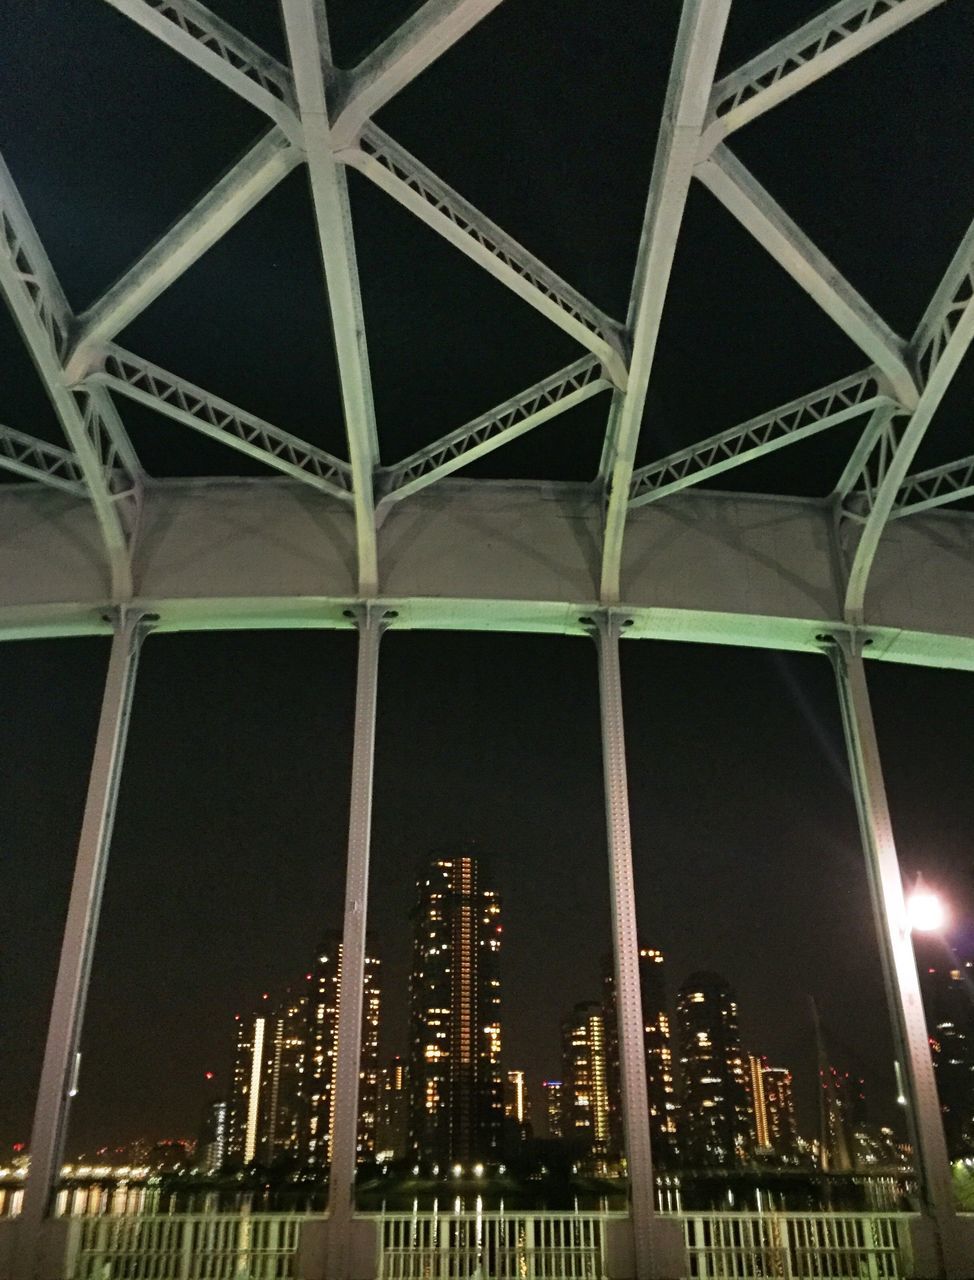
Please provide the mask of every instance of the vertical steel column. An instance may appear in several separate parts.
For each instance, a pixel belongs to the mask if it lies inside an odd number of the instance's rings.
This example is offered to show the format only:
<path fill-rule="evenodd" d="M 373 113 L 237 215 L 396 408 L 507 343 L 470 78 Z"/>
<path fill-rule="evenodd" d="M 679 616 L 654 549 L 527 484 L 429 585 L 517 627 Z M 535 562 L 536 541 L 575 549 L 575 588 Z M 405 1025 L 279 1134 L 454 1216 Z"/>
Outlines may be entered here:
<path fill-rule="evenodd" d="M 78 1052 L 131 708 L 139 650 L 148 625 L 142 614 L 121 612 L 115 625 L 64 932 L 30 1141 L 30 1164 L 18 1233 L 17 1272 L 25 1280 L 35 1273 L 41 1224 L 49 1211 L 62 1160 L 71 1097 L 76 1094 L 80 1056 Z"/>
<path fill-rule="evenodd" d="M 634 1242 L 635 1280 L 645 1280 L 654 1275 L 654 1229 L 655 1208 L 647 1089 L 643 1017 L 639 971 L 639 951 L 634 889 L 619 652 L 620 621 L 610 610 L 595 619 L 595 634 L 598 650 L 604 779 L 609 867 L 610 901 L 622 1097 L 622 1115 L 629 1179 Z"/>
<path fill-rule="evenodd" d="M 903 1071 L 907 1102 L 907 1119 L 924 1211 L 933 1221 L 938 1235 L 942 1276 L 959 1279 L 970 1275 L 970 1261 L 962 1258 L 953 1203 L 949 1163 L 914 954 L 864 666 L 858 641 L 841 635 L 831 647 L 871 899 L 893 1029 L 895 1051 Z"/>
<path fill-rule="evenodd" d="M 362 606 L 358 619 L 359 639 L 345 900 L 334 1091 L 334 1121 L 330 1154 L 328 1272 L 330 1280 L 346 1280 L 351 1270 L 351 1240 L 357 1148 L 359 1079 L 361 1051 L 374 757 L 379 644 L 385 621 L 368 606 Z"/>

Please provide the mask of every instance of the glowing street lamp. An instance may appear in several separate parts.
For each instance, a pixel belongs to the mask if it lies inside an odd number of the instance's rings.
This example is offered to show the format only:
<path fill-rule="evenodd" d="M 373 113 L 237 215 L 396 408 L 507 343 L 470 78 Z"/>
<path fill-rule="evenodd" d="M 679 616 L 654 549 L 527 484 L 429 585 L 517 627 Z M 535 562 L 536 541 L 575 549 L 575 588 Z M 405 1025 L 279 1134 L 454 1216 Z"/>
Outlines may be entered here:
<path fill-rule="evenodd" d="M 926 885 L 918 873 L 916 882 L 907 899 L 907 914 L 909 926 L 912 932 L 928 933 L 941 931 L 945 926 L 948 918 L 946 907 L 940 895 Z"/>

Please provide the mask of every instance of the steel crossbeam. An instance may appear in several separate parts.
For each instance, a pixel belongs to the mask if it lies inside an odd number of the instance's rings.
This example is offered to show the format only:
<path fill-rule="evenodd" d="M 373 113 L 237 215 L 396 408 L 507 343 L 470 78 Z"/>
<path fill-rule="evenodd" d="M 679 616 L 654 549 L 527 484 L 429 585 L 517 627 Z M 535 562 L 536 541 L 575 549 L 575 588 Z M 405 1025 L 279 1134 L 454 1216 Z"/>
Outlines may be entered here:
<path fill-rule="evenodd" d="M 425 4 L 384 41 L 352 71 L 338 74 L 332 102 L 332 137 L 335 147 L 347 146 L 354 140 L 367 121 L 387 102 L 502 2 L 499 0 L 426 0 Z"/>
<path fill-rule="evenodd" d="M 906 358 L 905 344 L 872 309 L 733 154 L 721 144 L 697 168 L 696 173 L 712 193 L 792 277 L 887 376 L 901 405 L 911 410 L 917 404 L 918 392 Z"/>
<path fill-rule="evenodd" d="M 216 396 L 113 344 L 103 351 L 98 367 L 89 375 L 86 384 L 108 387 L 147 407 L 158 411 L 285 474 L 291 475 L 334 497 L 349 500 L 351 484 L 349 467 L 346 463 Z"/>
<path fill-rule="evenodd" d="M 291 0 L 282 8 L 302 124 L 320 248 L 326 282 L 341 384 L 346 433 L 353 479 L 360 593 L 369 597 L 378 591 L 377 539 L 375 522 L 374 473 L 379 461 L 374 405 L 346 179 L 333 154 L 327 103 L 326 67 L 330 67 L 330 48 L 323 0 Z"/>
<path fill-rule="evenodd" d="M 617 386 L 626 386 L 626 364 L 619 326 L 582 296 L 374 124 L 364 128 L 358 146 L 340 152 L 339 158 L 360 172 L 597 356 Z"/>
<path fill-rule="evenodd" d="M 293 142 L 300 142 L 300 129 L 295 110 L 291 74 L 278 61 L 196 0 L 105 0 L 109 4 L 270 117 Z"/>
<path fill-rule="evenodd" d="M 925 470 L 906 477 L 898 492 L 889 518 L 894 519 L 919 513 L 974 496 L 974 454 L 944 465 Z"/>
<path fill-rule="evenodd" d="M 378 479 L 385 504 L 399 500 L 429 485 L 595 395 L 611 386 L 598 360 L 590 356 L 578 361 L 383 471 Z"/>
<path fill-rule="evenodd" d="M 884 387 L 882 376 L 873 368 L 835 383 L 677 452 L 635 471 L 632 478 L 630 508 L 642 506 L 799 441 L 879 406 L 895 403 Z"/>
<path fill-rule="evenodd" d="M 683 7 L 656 150 L 626 326 L 632 352 L 627 389 L 615 391 L 609 417 L 601 471 L 608 493 L 602 558 L 601 601 L 611 604 L 619 599 L 622 547 L 635 455 L 666 292 L 716 64 L 730 8 L 730 0 L 685 0 Z"/>
<path fill-rule="evenodd" d="M 841 0 L 716 83 L 713 90 L 701 147 L 704 156 L 723 138 L 937 6 L 945 0 Z"/>
<path fill-rule="evenodd" d="M 83 498 L 87 493 L 81 468 L 76 456 L 71 452 L 4 425 L 0 425 L 0 468 Z"/>
<path fill-rule="evenodd" d="M 264 135 L 227 174 L 98 300 L 79 316 L 66 366 L 70 380 L 80 380 L 101 344 L 115 337 L 277 185 L 303 158 L 302 150 L 289 145 L 281 130 L 274 128 Z"/>
<path fill-rule="evenodd" d="M 62 363 L 73 321 L 69 306 L 5 163 L 0 158 L 0 284 L 77 460 L 91 501 L 95 509 L 109 562 L 113 592 L 120 601 L 132 597 L 130 543 L 136 529 L 141 487 L 141 471 L 108 394 L 100 389 L 75 391 L 64 385 Z"/>
<path fill-rule="evenodd" d="M 848 574 L 845 604 L 846 618 L 855 623 L 862 619 L 867 583 L 882 534 L 890 518 L 908 470 L 934 414 L 974 336 L 974 226 L 972 222 L 919 325 L 909 347 L 909 360 L 917 371 L 922 389 L 917 407 L 908 419 L 892 419 L 866 460 L 845 508 L 839 510 L 839 522 L 857 517 L 864 522 Z"/>

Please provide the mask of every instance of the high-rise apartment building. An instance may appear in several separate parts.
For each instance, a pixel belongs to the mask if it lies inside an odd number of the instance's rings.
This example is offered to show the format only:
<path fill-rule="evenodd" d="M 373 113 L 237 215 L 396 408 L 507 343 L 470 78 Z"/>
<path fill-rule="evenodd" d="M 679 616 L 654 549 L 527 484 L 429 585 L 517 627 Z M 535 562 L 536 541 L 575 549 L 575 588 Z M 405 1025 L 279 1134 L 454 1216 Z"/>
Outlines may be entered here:
<path fill-rule="evenodd" d="M 691 975 L 679 992 L 677 1006 L 680 1055 L 680 1100 L 681 1104 L 680 1147 L 682 1164 L 690 1168 L 730 1166 L 748 1157 L 752 1125 L 747 1086 L 747 1066 L 740 1039 L 737 1003 L 731 986 L 717 973 L 701 971 Z"/>
<path fill-rule="evenodd" d="M 547 1080 L 542 1082 L 545 1115 L 547 1126 L 547 1136 L 551 1139 L 557 1139 L 564 1136 L 565 1115 L 564 1086 L 562 1081 Z"/>
<path fill-rule="evenodd" d="M 408 1072 L 406 1064 L 401 1057 L 397 1056 L 379 1073 L 379 1106 L 376 1133 L 376 1154 L 379 1159 L 398 1160 L 405 1156 L 409 1149 L 409 1109 Z"/>
<path fill-rule="evenodd" d="M 602 1004 L 595 1002 L 581 1002 L 576 1005 L 562 1023 L 563 1067 L 563 1137 L 582 1146 L 596 1157 L 604 1159 L 609 1151 L 610 1125 L 604 1012 Z"/>
<path fill-rule="evenodd" d="M 755 1153 L 763 1156 L 772 1155 L 787 1161 L 795 1155 L 797 1134 L 794 1110 L 791 1073 L 785 1068 L 769 1066 L 766 1058 L 748 1055 L 748 1077 L 753 1127 L 751 1136 Z"/>
<path fill-rule="evenodd" d="M 225 1100 L 216 1100 L 205 1103 L 196 1153 L 196 1167 L 198 1171 L 207 1174 L 217 1173 L 224 1165 L 227 1157 L 227 1121 L 228 1105 Z"/>
<path fill-rule="evenodd" d="M 304 1089 L 307 1048 L 307 999 L 305 995 L 288 992 L 275 1012 L 267 1018 L 265 1037 L 265 1056 L 260 1107 L 261 1121 L 257 1153 L 263 1163 L 272 1164 L 282 1159 L 298 1160 L 303 1156 L 306 1130 L 306 1098 Z"/>
<path fill-rule="evenodd" d="M 918 946 L 918 967 L 929 1038 L 949 1155 L 953 1159 L 970 1158 L 974 1153 L 974 966 L 969 962 L 962 962 L 927 943 Z"/>
<path fill-rule="evenodd" d="M 434 856 L 418 880 L 416 904 L 412 913 L 414 939 L 410 991 L 410 1145 L 416 1156 L 441 1165 L 494 1159 L 499 1149 L 503 1119 L 502 1100 L 499 954 L 502 928 L 499 896 L 489 880 L 485 860 L 473 855 Z"/>
<path fill-rule="evenodd" d="M 248 1018 L 238 1014 L 235 1018 L 236 1034 L 227 1119 L 227 1160 L 235 1164 L 249 1164 L 257 1158 L 260 1144 L 262 1111 L 261 1096 L 264 1077 L 264 1063 L 267 1017 L 260 1015 Z"/>
<path fill-rule="evenodd" d="M 308 997 L 306 1086 L 307 1100 L 306 1154 L 309 1163 L 323 1166 L 329 1163 L 334 1117 L 334 1092 L 342 958 L 342 938 L 339 930 L 327 933 L 317 951 Z M 359 1091 L 357 1152 L 359 1160 L 371 1158 L 375 1150 L 379 1099 L 378 1035 L 381 998 L 380 961 L 375 955 L 370 938 L 365 961 Z"/>
<path fill-rule="evenodd" d="M 639 945 L 639 967 L 646 1077 L 653 1161 L 659 1167 L 669 1167 L 675 1162 L 677 1151 L 677 1104 L 674 1077 L 670 1024 L 666 1003 L 663 955 L 659 950 Z M 614 1154 L 621 1154 L 624 1148 L 620 1059 L 613 957 L 609 955 L 603 958 L 603 1005 L 606 1039 L 607 1083 L 609 1104 L 610 1148 Z"/>

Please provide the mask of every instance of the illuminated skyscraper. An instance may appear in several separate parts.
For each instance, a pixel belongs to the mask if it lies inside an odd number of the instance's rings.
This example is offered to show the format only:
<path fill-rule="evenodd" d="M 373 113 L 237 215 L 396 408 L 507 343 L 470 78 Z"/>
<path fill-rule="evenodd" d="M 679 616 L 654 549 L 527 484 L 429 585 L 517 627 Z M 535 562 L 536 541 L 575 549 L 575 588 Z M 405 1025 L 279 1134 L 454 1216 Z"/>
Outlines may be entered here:
<path fill-rule="evenodd" d="M 666 1007 L 663 954 L 658 950 L 640 945 L 639 952 L 640 988 L 643 1020 L 646 1076 L 653 1161 L 658 1167 L 666 1167 L 674 1163 L 677 1149 L 677 1108 L 669 1017 Z M 610 1147 L 613 1153 L 621 1154 L 624 1146 L 621 1077 L 613 960 L 610 954 L 603 959 L 603 1000 L 606 1040 L 607 1082 L 609 1105 Z"/>
<path fill-rule="evenodd" d="M 262 1114 L 261 1096 L 264 1079 L 264 1061 L 267 1019 L 265 1015 L 246 1018 L 236 1014 L 235 1020 L 237 1029 L 227 1119 L 227 1160 L 235 1164 L 249 1164 L 258 1157 Z"/>
<path fill-rule="evenodd" d="M 502 933 L 499 896 L 489 883 L 484 860 L 471 855 L 435 856 L 417 883 L 417 903 L 413 911 L 414 943 L 410 985 L 411 1025 L 409 1076 L 410 1098 L 410 1145 L 416 1156 L 440 1164 L 494 1159 L 499 1149 L 503 1115 L 502 1102 L 499 953 Z"/>
<path fill-rule="evenodd" d="M 943 950 L 927 943 L 918 945 L 918 967 L 937 1086 L 949 1155 L 953 1159 L 970 1158 L 974 1153 L 974 965 L 944 955 Z"/>
<path fill-rule="evenodd" d="M 552 1139 L 561 1138 L 564 1134 L 564 1089 L 563 1082 L 546 1080 L 542 1082 L 543 1093 L 547 1126 L 547 1136 Z"/>
<path fill-rule="evenodd" d="M 342 949 L 342 940 L 340 931 L 330 931 L 319 946 L 313 971 L 308 999 L 307 1114 L 307 1158 L 310 1164 L 328 1165 L 334 1116 L 334 1090 Z M 379 1080 L 378 1047 L 380 1003 L 380 961 L 376 958 L 370 939 L 365 964 L 358 1114 L 358 1158 L 368 1159 L 375 1151 Z"/>
<path fill-rule="evenodd" d="M 605 1157 L 609 1149 L 610 1129 L 604 1013 L 602 1004 L 594 1002 L 583 1002 L 576 1005 L 562 1024 L 563 1054 L 563 1099 L 564 1111 L 563 1136 L 568 1140 L 578 1143 L 597 1157 Z"/>
<path fill-rule="evenodd" d="M 379 1106 L 376 1136 L 376 1156 L 394 1160 L 402 1158 L 408 1152 L 409 1132 L 409 1110 L 408 1073 L 406 1065 L 402 1058 L 397 1056 L 379 1073 Z"/>
<path fill-rule="evenodd" d="M 746 1158 L 750 1144 L 751 1120 L 748 1095 L 746 1061 L 740 1042 L 737 1006 L 733 991 L 724 978 L 713 972 L 694 972 L 678 994 L 677 1013 L 680 1048 L 680 1150 L 682 1163 L 689 1168 L 729 1166 Z"/>
<path fill-rule="evenodd" d="M 299 1159 L 303 1153 L 306 1123 L 305 1073 L 307 1050 L 307 997 L 288 992 L 274 1014 L 267 1019 L 261 1105 L 261 1127 L 257 1150 L 262 1162 L 270 1164 L 282 1159 Z"/>
<path fill-rule="evenodd" d="M 207 1103 L 204 1108 L 199 1138 L 197 1146 L 195 1167 L 201 1172 L 212 1175 L 223 1167 L 227 1156 L 227 1121 L 228 1105 L 225 1100 L 215 1100 Z"/>
<path fill-rule="evenodd" d="M 752 1139 L 756 1153 L 773 1154 L 782 1159 L 789 1159 L 795 1154 L 797 1134 L 794 1111 L 791 1074 L 786 1068 L 770 1067 L 766 1058 L 749 1055 L 748 1062 L 751 1108 L 753 1123 Z"/>

